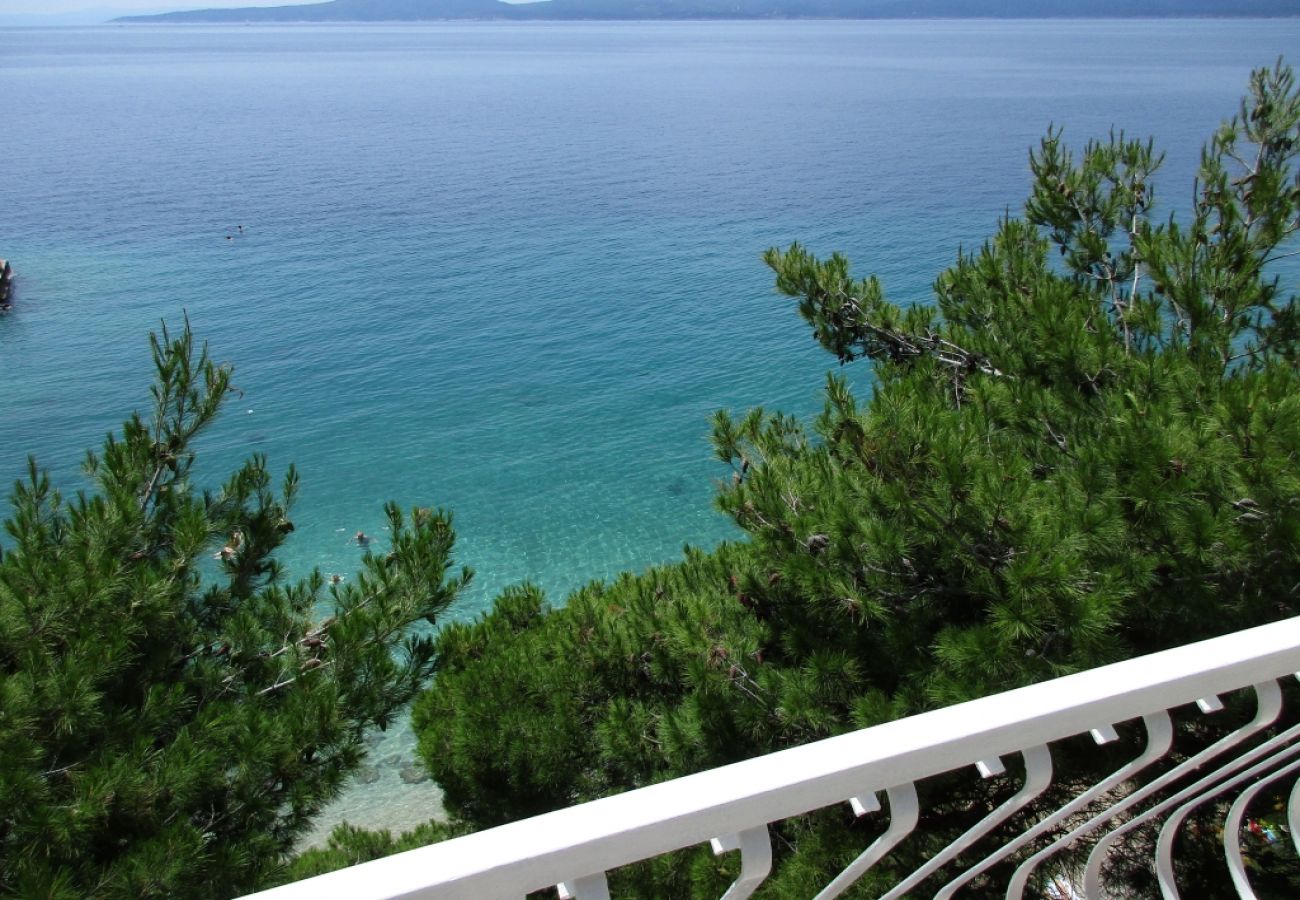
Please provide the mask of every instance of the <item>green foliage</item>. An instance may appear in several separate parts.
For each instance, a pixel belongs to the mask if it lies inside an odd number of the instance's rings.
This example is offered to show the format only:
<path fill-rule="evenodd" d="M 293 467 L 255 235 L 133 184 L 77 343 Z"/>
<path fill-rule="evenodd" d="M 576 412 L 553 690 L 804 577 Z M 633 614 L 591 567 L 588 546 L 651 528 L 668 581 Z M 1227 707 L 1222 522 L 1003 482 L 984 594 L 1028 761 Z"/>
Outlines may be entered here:
<path fill-rule="evenodd" d="M 831 622 L 835 596 L 875 627 L 814 633 L 814 640 L 847 635 L 855 657 L 888 661 L 873 681 L 915 710 L 1157 649 L 1294 612 L 1298 514 L 1295 297 L 1284 296 L 1265 268 L 1297 226 L 1300 105 L 1289 69 L 1254 74 L 1251 99 L 1207 147 L 1191 227 L 1150 222 L 1151 177 L 1160 160 L 1148 145 L 1113 136 L 1108 144 L 1090 144 L 1076 163 L 1053 132 L 1030 159 L 1036 178 L 1024 221 L 1005 220 L 992 241 L 938 277 L 935 306 L 902 309 L 886 302 L 876 281 L 853 282 L 841 257 L 819 262 L 799 247 L 766 255 L 782 291 L 795 296 L 822 344 L 843 359 L 872 357 L 879 380 L 869 409 L 860 412 L 844 385 L 832 379 L 815 446 L 781 416 L 720 422 L 716 441 L 725 459 L 754 468 L 720 502 L 783 567 L 779 592 L 763 600 L 799 624 Z M 1048 263 L 1055 247 L 1063 266 Z"/>
<path fill-rule="evenodd" d="M 434 779 L 442 786 L 447 810 L 478 825 L 495 824 L 658 780 L 671 760 L 673 770 L 731 762 L 745 755 L 736 751 L 764 732 L 763 688 L 756 679 L 762 664 L 759 635 L 747 610 L 735 601 L 730 584 L 732 573 L 745 563 L 744 548 L 725 546 L 710 555 L 687 548 L 685 561 L 638 575 L 625 574 L 610 585 L 592 584 L 572 595 L 563 610 L 551 611 L 533 586 L 507 590 L 490 612 L 473 623 L 447 625 L 437 637 L 437 690 L 427 691 L 414 706 L 413 724 L 420 737 L 420 751 Z"/>
<path fill-rule="evenodd" d="M 338 826 L 330 835 L 326 846 L 309 849 L 296 856 L 280 875 L 278 881 L 282 883 L 293 882 L 460 836 L 470 830 L 465 827 L 443 822 L 429 822 L 396 836 L 386 829 L 372 831 L 345 824 Z"/>
<path fill-rule="evenodd" d="M 532 587 L 506 592 L 488 616 L 440 635 L 438 676 L 416 707 L 423 755 L 455 814 L 473 826 L 487 825 L 1296 613 L 1300 586 L 1300 380 L 1295 296 L 1283 291 L 1274 266 L 1300 225 L 1300 100 L 1289 68 L 1256 71 L 1239 115 L 1217 132 L 1205 150 L 1189 223 L 1154 219 L 1154 177 L 1162 158 L 1151 145 L 1113 134 L 1074 157 L 1053 130 L 1029 158 L 1035 181 L 1022 219 L 1002 220 L 993 238 L 937 277 L 933 305 L 897 306 L 874 277 L 855 281 L 843 256 L 818 259 L 797 244 L 763 257 L 818 339 L 841 363 L 870 358 L 876 385 L 863 405 L 841 377 L 828 376 L 825 410 L 811 427 L 780 413 L 716 414 L 713 431 L 717 456 L 733 470 L 717 502 L 748 534 L 748 541 L 579 591 L 560 609 L 547 609 Z M 803 895 L 853 858 L 868 838 L 841 809 L 775 825 L 778 861 L 767 896 Z M 688 851 L 620 873 L 617 882 L 637 896 L 709 894 L 726 872 Z M 1007 788 L 946 780 L 927 787 L 925 840 L 957 832 Z M 1085 778 L 1107 753 L 1066 747 L 1057 762 L 1064 783 Z"/>
<path fill-rule="evenodd" d="M 294 527 L 288 518 L 298 479 L 291 467 L 277 493 L 263 457 L 249 459 L 216 491 L 199 491 L 192 482 L 195 438 L 216 416 L 230 387 L 230 371 L 195 350 L 188 326 L 180 336 L 154 336 L 153 412 L 148 421 L 135 414 L 85 465 L 95 490 L 64 499 L 32 461 L 29 479 L 13 488 L 12 516 L 4 525 L 13 545 L 0 559 L 0 894 L 49 897 L 225 896 L 254 888 L 271 876 L 304 828 L 360 763 L 365 729 L 386 726 L 424 683 L 433 665 L 433 638 L 412 632 L 413 623 L 433 623 L 470 575 L 447 578 L 454 535 L 448 515 L 419 508 L 408 518 L 394 505 L 387 507 L 391 546 L 385 554 L 366 553 L 361 572 L 348 583 L 326 586 L 319 572 L 290 583 L 273 555 Z"/>

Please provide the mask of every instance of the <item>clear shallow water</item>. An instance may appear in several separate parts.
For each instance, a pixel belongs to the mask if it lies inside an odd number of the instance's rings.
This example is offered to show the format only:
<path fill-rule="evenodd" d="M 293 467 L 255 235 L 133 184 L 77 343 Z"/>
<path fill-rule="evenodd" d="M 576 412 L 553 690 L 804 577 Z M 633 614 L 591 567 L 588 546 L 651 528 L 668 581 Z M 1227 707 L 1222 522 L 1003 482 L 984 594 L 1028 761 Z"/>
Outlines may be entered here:
<path fill-rule="evenodd" d="M 443 24 L 400 26 L 0 29 L 0 250 L 19 270 L 18 308 L 0 319 L 0 479 L 12 483 L 30 453 L 71 483 L 83 452 L 145 399 L 149 373 L 146 333 L 163 318 L 178 324 L 184 311 L 245 392 L 201 446 L 214 473 L 253 451 L 300 466 L 303 487 L 286 560 L 293 571 L 351 572 L 360 552 L 348 539 L 358 529 L 381 533 L 383 500 L 453 508 L 459 531 L 458 559 L 479 573 L 455 614 L 472 617 L 504 584 L 532 578 L 556 601 L 582 582 L 674 558 L 684 542 L 709 545 L 734 533 L 709 504 L 720 467 L 710 461 L 706 419 L 715 408 L 762 405 L 810 414 L 830 359 L 817 349 L 757 258 L 765 247 L 799 239 L 821 252 L 842 249 L 898 299 L 921 299 L 959 244 L 978 245 L 1006 208 L 1018 209 L 1028 182 L 1025 150 L 1055 121 L 1077 146 L 1114 126 L 1153 137 L 1171 153 L 1159 186 L 1170 205 L 1186 201 L 1201 141 L 1235 109 L 1249 71 L 1300 45 L 1300 20 L 1261 21 Z M 382 766 L 380 780 L 349 793 L 336 812 L 365 823 L 420 821 L 435 792 L 401 785 L 395 764 Z M 404 727 L 386 735 L 374 758 L 409 757 L 412 740 Z"/>

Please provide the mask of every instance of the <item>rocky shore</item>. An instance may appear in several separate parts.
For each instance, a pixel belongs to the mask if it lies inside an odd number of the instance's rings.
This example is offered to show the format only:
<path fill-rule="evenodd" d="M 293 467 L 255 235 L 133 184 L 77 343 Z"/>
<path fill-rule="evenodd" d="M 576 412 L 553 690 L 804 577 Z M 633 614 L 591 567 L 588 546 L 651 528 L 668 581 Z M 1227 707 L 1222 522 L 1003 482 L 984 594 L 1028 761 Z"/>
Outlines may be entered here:
<path fill-rule="evenodd" d="M 414 733 L 404 724 L 384 732 L 372 732 L 366 736 L 367 759 L 364 765 L 353 777 L 340 796 L 324 810 L 298 844 L 299 849 L 325 846 L 331 831 L 343 822 L 369 829 L 387 829 L 396 834 L 435 819 L 445 819 L 440 788 L 432 781 L 418 759 Z"/>

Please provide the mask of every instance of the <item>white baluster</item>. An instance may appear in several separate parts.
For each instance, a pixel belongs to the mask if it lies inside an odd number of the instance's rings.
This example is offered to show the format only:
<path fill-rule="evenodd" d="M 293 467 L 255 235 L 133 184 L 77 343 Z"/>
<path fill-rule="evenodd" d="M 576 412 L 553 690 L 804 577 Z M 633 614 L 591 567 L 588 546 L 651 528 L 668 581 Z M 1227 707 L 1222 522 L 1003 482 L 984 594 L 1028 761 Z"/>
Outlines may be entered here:
<path fill-rule="evenodd" d="M 1288 801 L 1288 809 L 1287 813 L 1288 825 L 1296 850 L 1300 854 L 1300 779 L 1293 788 Z"/>
<path fill-rule="evenodd" d="M 1172 849 L 1182 822 L 1193 809 L 1251 779 L 1300 752 L 1300 744 L 1284 749 L 1225 782 L 1194 796 L 1175 811 L 1163 824 L 1157 846 L 1157 873 L 1163 896 L 1168 900 L 1177 900 L 1180 896 L 1174 877 Z M 1247 805 L 1260 789 L 1300 766 L 1298 761 L 1255 784 L 1242 793 L 1230 809 L 1225 821 L 1224 844 L 1230 873 L 1240 896 L 1244 898 L 1254 898 L 1240 853 L 1239 834 L 1242 816 Z"/>
<path fill-rule="evenodd" d="M 560 900 L 610 900 L 609 890 L 605 873 L 602 872 L 563 882 L 556 886 Z"/>
<path fill-rule="evenodd" d="M 1146 749 L 1140 755 L 1013 840 L 997 850 L 942 888 L 935 896 L 935 900 L 948 900 L 963 886 L 985 871 L 1050 830 L 1120 784 L 1134 776 L 1166 753 L 1171 745 L 1173 733 L 1172 722 L 1166 710 L 1143 717 L 1147 735 Z M 1113 726 L 1104 726 L 1090 731 L 1095 742 L 1101 744 L 1119 740 Z M 1013 896 L 1009 888 L 1007 896 Z"/>
<path fill-rule="evenodd" d="M 1021 863 L 1011 878 L 1006 895 L 1007 900 L 1020 900 L 1034 868 L 1044 860 L 1096 830 L 1124 811 L 1132 807 L 1225 750 L 1263 729 L 1273 722 L 1281 711 L 1282 701 L 1281 691 L 1275 680 L 1254 685 L 1257 699 L 1257 712 L 1251 722 L 1226 736 L 1214 744 L 1135 791 L 1113 806 L 1103 810 Z"/>
<path fill-rule="evenodd" d="M 1101 897 L 1101 870 L 1111 846 L 1124 835 L 1164 814 L 1168 810 L 1251 763 L 1289 741 L 1300 732 L 1299 725 L 1265 742 L 1207 775 L 1136 817 L 1113 829 L 1099 840 L 1090 853 L 1085 871 L 1084 894 L 1090 897 Z M 1156 786 L 1163 787 L 1171 781 L 1197 768 L 1271 723 L 1276 717 L 1276 712 L 1267 717 L 1261 691 L 1261 706 L 1250 723 L 1222 738 L 1210 747 L 1176 767 L 1126 800 L 1142 795 L 1142 800 L 1153 792 L 1149 789 Z M 1270 682 L 1273 691 L 1278 693 L 1278 706 L 1280 711 L 1280 691 L 1276 682 Z M 1120 803 L 1111 811 L 1112 815 L 1126 804 Z M 1256 685 L 1257 693 L 1264 685 Z"/>
<path fill-rule="evenodd" d="M 770 838 L 767 826 L 762 826 L 714 839 L 710 843 L 716 856 L 739 848 L 741 855 L 741 872 L 720 900 L 746 900 L 766 878 L 771 869 L 772 857 Z"/>
<path fill-rule="evenodd" d="M 1049 749 L 1044 745 L 1038 745 L 1022 751 L 1026 772 L 1025 782 L 1019 791 L 949 845 L 882 897 L 881 900 L 897 900 L 960 854 L 981 837 L 1005 821 L 1042 793 L 1050 785 L 1052 773 L 1052 759 Z M 986 769 L 982 763 L 979 768 L 982 774 Z"/>
<path fill-rule="evenodd" d="M 816 896 L 815 900 L 829 900 L 838 896 L 860 878 L 873 865 L 886 855 L 914 829 L 919 817 L 919 805 L 914 784 L 908 783 L 901 786 L 889 788 L 886 792 L 890 809 L 890 824 L 886 831 L 826 887 Z"/>

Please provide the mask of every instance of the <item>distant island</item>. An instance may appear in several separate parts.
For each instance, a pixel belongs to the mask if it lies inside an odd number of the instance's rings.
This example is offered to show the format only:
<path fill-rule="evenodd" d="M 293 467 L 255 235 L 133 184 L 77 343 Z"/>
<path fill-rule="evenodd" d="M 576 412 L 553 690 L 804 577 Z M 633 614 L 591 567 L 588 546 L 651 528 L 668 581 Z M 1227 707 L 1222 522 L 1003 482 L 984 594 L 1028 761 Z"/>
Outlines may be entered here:
<path fill-rule="evenodd" d="M 197 10 L 113 19 L 119 23 L 254 22 L 344 22 L 467 20 L 651 20 L 764 19 L 1073 18 L 1276 17 L 1294 17 L 1300 14 L 1296 0 L 544 0 L 532 3 L 511 4 L 492 0 L 334 0 L 323 3 L 292 6 Z"/>

